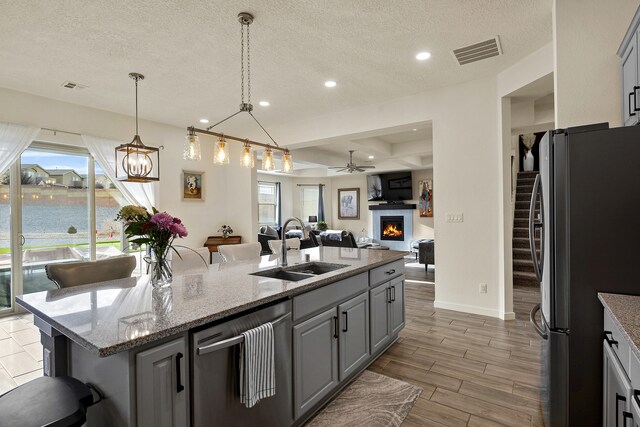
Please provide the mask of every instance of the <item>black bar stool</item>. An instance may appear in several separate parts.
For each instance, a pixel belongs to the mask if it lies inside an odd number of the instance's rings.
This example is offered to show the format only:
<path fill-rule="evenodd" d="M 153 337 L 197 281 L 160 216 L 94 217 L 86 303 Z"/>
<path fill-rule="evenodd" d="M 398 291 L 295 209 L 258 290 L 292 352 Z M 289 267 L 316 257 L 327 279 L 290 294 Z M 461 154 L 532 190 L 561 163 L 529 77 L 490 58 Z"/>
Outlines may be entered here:
<path fill-rule="evenodd" d="M 38 427 L 42 426 L 59 427 L 69 427 L 82 426 L 86 421 L 86 411 L 88 407 L 102 400 L 102 394 L 90 384 L 85 384 L 73 377 L 41 377 L 18 387 L 0 396 L 0 426 Z M 99 396 L 98 400 L 94 400 L 92 389 Z"/>

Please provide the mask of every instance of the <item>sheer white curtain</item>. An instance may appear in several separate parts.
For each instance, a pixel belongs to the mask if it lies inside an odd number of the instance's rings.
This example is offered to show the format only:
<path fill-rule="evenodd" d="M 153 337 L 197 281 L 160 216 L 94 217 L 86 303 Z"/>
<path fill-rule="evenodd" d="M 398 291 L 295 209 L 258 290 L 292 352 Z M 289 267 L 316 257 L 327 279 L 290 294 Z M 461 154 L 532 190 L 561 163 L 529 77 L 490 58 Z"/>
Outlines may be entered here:
<path fill-rule="evenodd" d="M 35 138 L 41 129 L 37 127 L 25 126 L 9 123 L 0 122 L 0 173 L 9 168 L 20 156 L 23 152 Z"/>
<path fill-rule="evenodd" d="M 106 175 L 113 183 L 127 201 L 127 203 L 142 206 L 150 211 L 155 204 L 153 186 L 151 183 L 135 183 L 118 181 L 115 174 L 116 168 L 115 148 L 123 143 L 118 141 L 90 136 L 88 135 L 81 135 L 82 139 L 88 148 L 90 153 L 98 163 Z"/>

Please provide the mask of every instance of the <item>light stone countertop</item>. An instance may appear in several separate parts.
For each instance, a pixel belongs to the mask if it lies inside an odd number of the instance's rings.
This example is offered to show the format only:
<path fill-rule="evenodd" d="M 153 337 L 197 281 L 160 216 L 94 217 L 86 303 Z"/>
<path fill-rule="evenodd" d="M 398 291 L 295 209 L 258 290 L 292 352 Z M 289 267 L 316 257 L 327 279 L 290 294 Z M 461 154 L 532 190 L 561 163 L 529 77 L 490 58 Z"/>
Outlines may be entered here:
<path fill-rule="evenodd" d="M 305 262 L 305 254 L 309 254 L 312 261 L 349 265 L 344 268 L 296 282 L 249 275 L 259 270 L 268 270 L 278 266 L 278 258 L 272 255 L 251 261 L 240 261 L 210 265 L 175 277 L 170 287 L 161 289 L 153 289 L 148 276 L 118 280 L 17 296 L 17 303 L 87 350 L 104 357 L 189 330 L 196 327 L 275 301 L 290 297 L 343 279 L 402 258 L 408 252 L 325 247 L 288 252 L 289 266 Z"/>
<path fill-rule="evenodd" d="M 636 357 L 640 359 L 640 296 L 605 293 L 598 293 L 598 297 L 602 303 L 606 310 L 610 312 L 614 321 L 621 331 L 624 337 L 629 344 Z"/>

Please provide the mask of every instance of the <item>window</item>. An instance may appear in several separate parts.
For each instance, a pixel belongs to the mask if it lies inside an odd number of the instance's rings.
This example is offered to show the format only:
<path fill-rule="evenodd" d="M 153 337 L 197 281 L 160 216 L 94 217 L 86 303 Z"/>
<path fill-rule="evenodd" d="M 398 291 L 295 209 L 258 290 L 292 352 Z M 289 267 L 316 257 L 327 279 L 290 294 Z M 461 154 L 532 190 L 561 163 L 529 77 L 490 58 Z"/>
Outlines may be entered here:
<path fill-rule="evenodd" d="M 260 225 L 277 225 L 278 219 L 277 217 L 278 213 L 278 189 L 279 183 L 265 182 L 258 182 L 258 221 Z"/>
<path fill-rule="evenodd" d="M 307 221 L 309 216 L 318 216 L 318 204 L 319 190 L 318 186 L 301 186 L 300 189 L 301 213 L 301 218 L 305 221 Z"/>

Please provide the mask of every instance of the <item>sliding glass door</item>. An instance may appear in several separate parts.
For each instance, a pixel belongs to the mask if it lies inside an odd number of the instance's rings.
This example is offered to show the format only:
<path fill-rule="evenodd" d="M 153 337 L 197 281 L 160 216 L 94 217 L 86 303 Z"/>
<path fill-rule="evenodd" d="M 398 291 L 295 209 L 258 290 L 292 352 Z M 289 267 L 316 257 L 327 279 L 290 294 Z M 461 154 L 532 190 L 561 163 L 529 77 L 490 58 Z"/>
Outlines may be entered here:
<path fill-rule="evenodd" d="M 101 259 L 122 254 L 121 227 L 114 219 L 123 202 L 121 195 L 85 150 L 72 147 L 67 148 L 35 143 L 21 155 L 9 173 L 0 175 L 0 315 L 3 309 L 12 312 L 14 296 L 51 289 L 57 287 L 46 277 L 45 265 L 50 264 Z"/>

